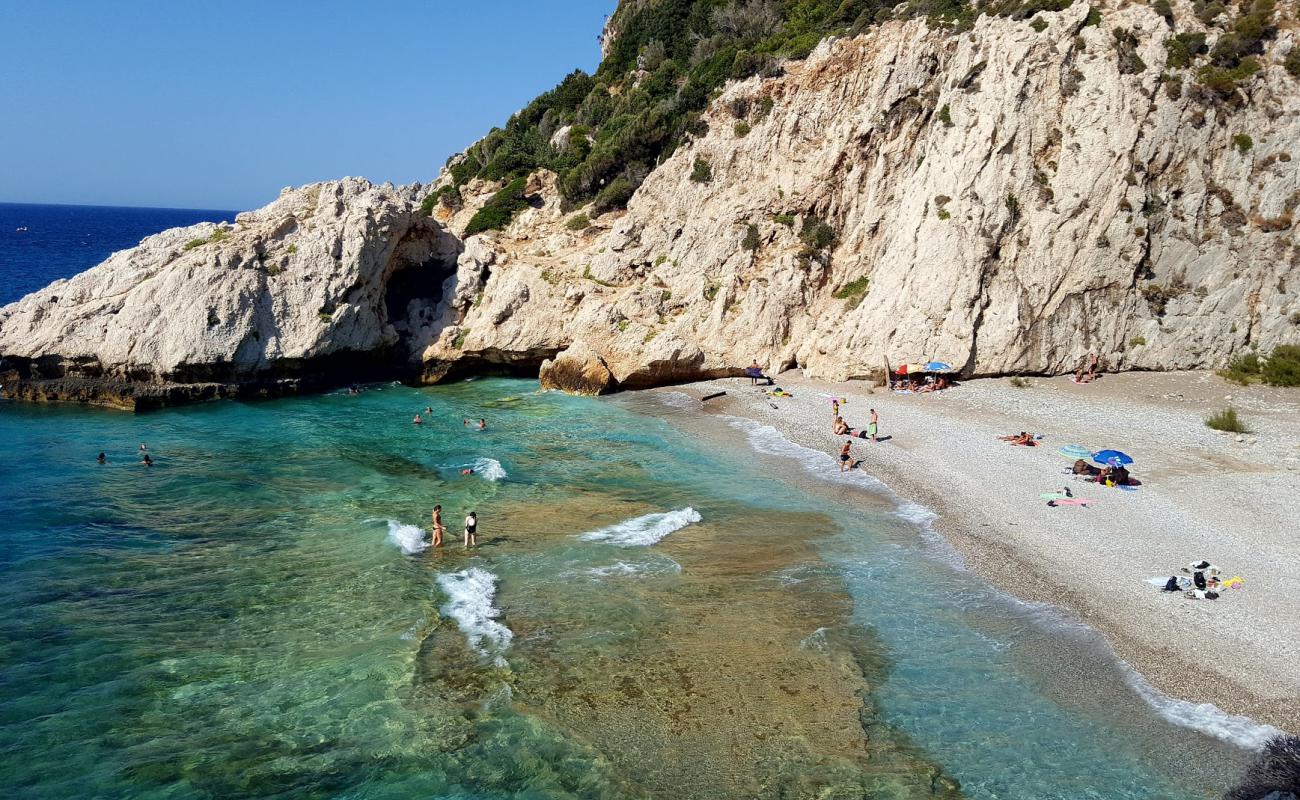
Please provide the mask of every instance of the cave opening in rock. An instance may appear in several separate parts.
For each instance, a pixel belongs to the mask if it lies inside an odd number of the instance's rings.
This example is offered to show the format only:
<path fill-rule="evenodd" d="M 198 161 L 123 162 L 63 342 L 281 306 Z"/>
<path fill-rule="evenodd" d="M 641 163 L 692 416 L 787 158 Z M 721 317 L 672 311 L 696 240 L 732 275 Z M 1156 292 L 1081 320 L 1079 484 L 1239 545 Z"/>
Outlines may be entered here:
<path fill-rule="evenodd" d="M 460 241 L 438 228 L 419 228 L 408 234 L 395 248 L 390 271 L 384 289 L 384 309 L 387 320 L 399 336 L 399 357 L 409 360 L 417 356 L 422 347 L 435 339 L 446 321 L 441 307 L 457 270 L 457 258 L 462 248 Z"/>

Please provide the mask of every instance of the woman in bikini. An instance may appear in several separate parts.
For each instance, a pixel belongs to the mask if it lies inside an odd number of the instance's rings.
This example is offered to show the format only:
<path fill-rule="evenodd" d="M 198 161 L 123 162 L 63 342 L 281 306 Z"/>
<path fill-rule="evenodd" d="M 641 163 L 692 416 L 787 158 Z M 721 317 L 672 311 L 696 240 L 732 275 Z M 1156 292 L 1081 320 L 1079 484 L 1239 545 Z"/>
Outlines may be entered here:
<path fill-rule="evenodd" d="M 433 507 L 432 514 L 432 523 L 433 527 L 432 542 L 432 547 L 441 547 L 445 531 L 442 519 L 442 508 L 440 504 Z"/>

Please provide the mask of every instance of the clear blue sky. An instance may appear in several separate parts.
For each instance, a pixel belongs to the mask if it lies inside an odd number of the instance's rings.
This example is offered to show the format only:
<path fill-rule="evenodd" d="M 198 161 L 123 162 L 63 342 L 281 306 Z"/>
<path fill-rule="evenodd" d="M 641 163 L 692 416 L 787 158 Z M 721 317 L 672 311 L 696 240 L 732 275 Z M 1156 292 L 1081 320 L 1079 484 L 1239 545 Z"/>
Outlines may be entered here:
<path fill-rule="evenodd" d="M 578 67 L 592 72 L 600 59 L 597 36 L 616 0 L 565 0 L 310 2 L 267 0 L 253 2 L 0 0 L 0 201 L 236 209 L 255 208 L 273 199 L 281 187 L 347 175 L 399 183 L 432 179 L 445 160 Z"/>

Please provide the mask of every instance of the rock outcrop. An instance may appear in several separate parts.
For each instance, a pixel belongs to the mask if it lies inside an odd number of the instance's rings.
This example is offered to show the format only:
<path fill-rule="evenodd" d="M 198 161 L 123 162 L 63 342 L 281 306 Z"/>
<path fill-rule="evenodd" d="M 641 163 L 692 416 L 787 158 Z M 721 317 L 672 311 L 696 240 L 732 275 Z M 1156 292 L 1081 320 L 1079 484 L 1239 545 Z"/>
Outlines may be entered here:
<path fill-rule="evenodd" d="M 470 219 L 503 185 L 475 179 L 459 189 L 457 207 L 421 214 L 416 202 L 451 180 L 446 172 L 432 187 L 382 188 L 354 179 L 306 187 L 226 226 L 203 225 L 161 234 L 93 269 L 0 310 L 0 353 L 8 370 L 4 392 L 19 396 L 91 397 L 97 385 L 138 405 L 129 392 L 211 396 L 300 388 L 305 382 L 384 375 L 431 382 L 482 369 L 538 374 L 546 385 L 589 393 L 729 374 L 756 358 L 771 372 L 798 366 L 827 379 L 879 375 L 886 361 L 942 359 L 972 375 L 1069 372 L 1091 351 L 1119 370 L 1212 368 L 1249 349 L 1300 341 L 1300 257 L 1293 220 L 1300 197 L 1300 83 L 1281 67 L 1296 35 L 1285 30 L 1267 47 L 1245 103 L 1232 104 L 1173 89 L 1165 65 L 1168 23 L 1145 4 L 1108 8 L 1098 26 L 1081 3 L 1025 21 L 983 15 L 968 32 L 951 33 L 919 19 L 885 21 L 859 36 L 825 41 L 804 61 L 787 63 L 777 76 L 730 83 L 702 117 L 708 131 L 689 138 L 651 173 L 622 212 L 564 208 L 552 173 L 529 175 L 525 207 L 504 230 L 463 236 Z"/>
<path fill-rule="evenodd" d="M 0 379 L 5 395 L 30 400 L 71 399 L 132 408 L 236 395 L 278 393 L 371 376 L 392 377 L 419 373 L 407 345 L 438 324 L 443 287 L 452 281 L 460 242 L 417 208 L 418 187 L 375 186 L 364 180 L 346 179 L 285 191 L 278 200 L 258 211 L 239 214 L 232 225 L 205 223 L 152 236 L 81 275 L 54 284 L 0 311 Z"/>

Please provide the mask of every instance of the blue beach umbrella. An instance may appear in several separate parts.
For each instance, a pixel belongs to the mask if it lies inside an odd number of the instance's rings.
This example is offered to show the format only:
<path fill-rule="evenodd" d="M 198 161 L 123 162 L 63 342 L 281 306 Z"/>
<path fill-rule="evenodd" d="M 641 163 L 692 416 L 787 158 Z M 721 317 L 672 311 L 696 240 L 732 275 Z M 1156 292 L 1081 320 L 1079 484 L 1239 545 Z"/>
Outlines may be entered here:
<path fill-rule="evenodd" d="M 1128 455 L 1120 451 L 1108 449 L 1096 452 L 1092 456 L 1094 462 L 1105 465 L 1112 466 L 1118 466 L 1129 465 L 1133 463 L 1133 459 Z"/>
<path fill-rule="evenodd" d="M 1060 454 L 1068 458 L 1077 460 L 1080 459 L 1090 459 L 1093 453 L 1090 449 L 1078 444 L 1068 444 L 1059 449 Z"/>
<path fill-rule="evenodd" d="M 943 362 L 932 361 L 925 364 L 925 371 L 932 372 L 943 372 L 952 371 L 953 368 L 950 365 Z"/>

